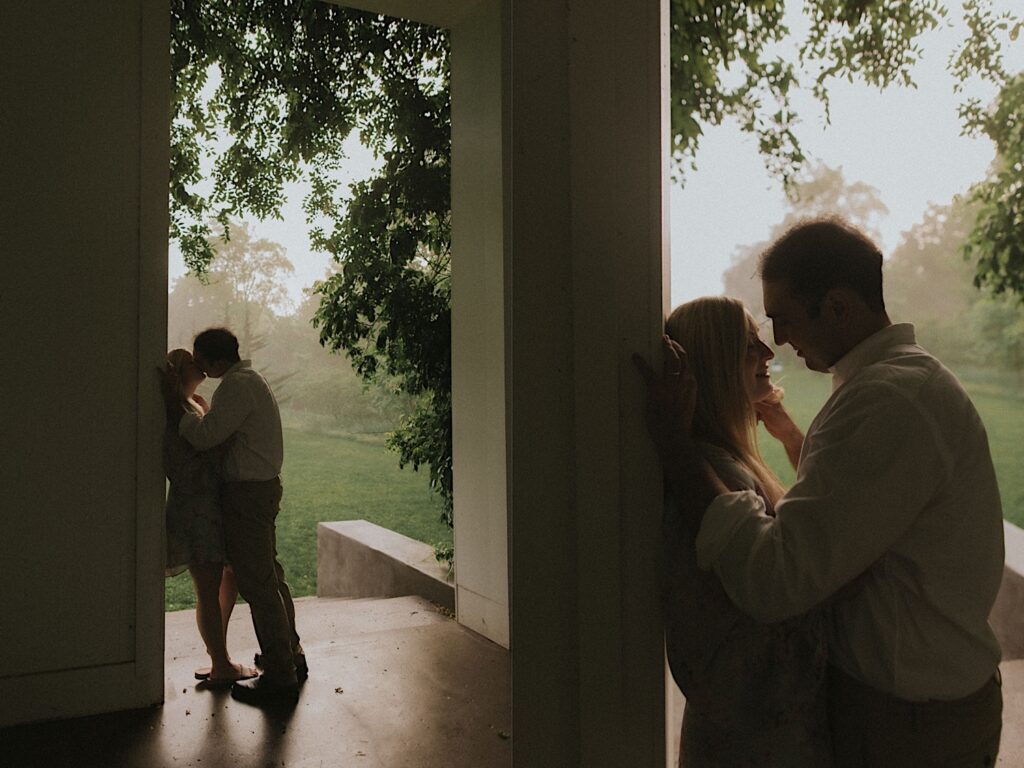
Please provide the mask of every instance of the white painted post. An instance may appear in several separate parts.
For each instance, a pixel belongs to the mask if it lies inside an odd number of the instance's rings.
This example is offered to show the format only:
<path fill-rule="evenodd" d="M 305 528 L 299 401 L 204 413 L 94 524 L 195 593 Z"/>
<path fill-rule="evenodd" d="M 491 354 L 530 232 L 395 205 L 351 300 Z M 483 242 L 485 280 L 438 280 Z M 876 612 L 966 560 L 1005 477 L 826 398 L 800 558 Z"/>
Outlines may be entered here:
<path fill-rule="evenodd" d="M 510 4 L 508 127 L 509 218 L 508 319 L 509 476 L 511 547 L 514 758 L 517 764 L 536 766 L 663 766 L 665 760 L 663 643 L 656 589 L 661 506 L 661 476 L 643 427 L 641 386 L 629 360 L 632 350 L 655 356 L 667 297 L 667 2 L 579 0 L 564 3 L 518 0 Z"/>
<path fill-rule="evenodd" d="M 499 3 L 479 3 L 461 16 L 451 29 L 452 59 L 452 206 L 453 216 L 452 301 L 453 432 L 456 610 L 459 622 L 507 648 L 509 644 L 508 541 L 505 411 L 506 406 L 504 200 L 502 78 L 502 17 Z"/>

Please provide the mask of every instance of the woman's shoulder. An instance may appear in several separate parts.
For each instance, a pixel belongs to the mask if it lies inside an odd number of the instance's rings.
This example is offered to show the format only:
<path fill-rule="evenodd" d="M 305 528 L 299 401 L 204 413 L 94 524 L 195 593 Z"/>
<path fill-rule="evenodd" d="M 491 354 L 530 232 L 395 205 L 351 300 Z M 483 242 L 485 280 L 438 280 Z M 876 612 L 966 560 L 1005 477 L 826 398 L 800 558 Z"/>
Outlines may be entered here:
<path fill-rule="evenodd" d="M 736 463 L 736 459 L 730 452 L 723 448 L 712 443 L 696 440 L 695 445 L 707 461 L 717 460 Z"/>
<path fill-rule="evenodd" d="M 729 451 L 717 445 L 697 440 L 696 444 L 702 455 L 726 486 L 733 490 L 756 490 L 756 480 L 747 468 Z"/>

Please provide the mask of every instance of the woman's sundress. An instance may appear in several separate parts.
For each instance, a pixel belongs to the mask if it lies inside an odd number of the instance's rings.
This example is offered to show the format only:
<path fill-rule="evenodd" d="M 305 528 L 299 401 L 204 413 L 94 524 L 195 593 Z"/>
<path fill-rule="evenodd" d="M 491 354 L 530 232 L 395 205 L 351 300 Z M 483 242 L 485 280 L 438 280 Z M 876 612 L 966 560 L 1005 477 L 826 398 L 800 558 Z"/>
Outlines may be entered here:
<path fill-rule="evenodd" d="M 825 700 L 826 646 L 821 614 L 817 611 L 775 624 L 761 624 L 741 613 L 731 602 L 715 574 L 697 569 L 693 531 L 682 522 L 679 504 L 670 498 L 666 504 L 665 531 L 665 592 L 666 646 L 671 671 L 686 699 L 682 728 L 679 766 L 686 768 L 813 768 L 826 768 L 832 763 Z M 754 477 L 725 450 L 702 444 L 702 452 L 728 488 L 757 490 Z"/>
<path fill-rule="evenodd" d="M 165 430 L 163 446 L 164 469 L 169 483 L 165 512 L 167 539 L 165 574 L 173 577 L 192 564 L 225 562 L 225 551 L 220 499 L 220 464 L 222 450 L 199 452 L 173 429 Z"/>

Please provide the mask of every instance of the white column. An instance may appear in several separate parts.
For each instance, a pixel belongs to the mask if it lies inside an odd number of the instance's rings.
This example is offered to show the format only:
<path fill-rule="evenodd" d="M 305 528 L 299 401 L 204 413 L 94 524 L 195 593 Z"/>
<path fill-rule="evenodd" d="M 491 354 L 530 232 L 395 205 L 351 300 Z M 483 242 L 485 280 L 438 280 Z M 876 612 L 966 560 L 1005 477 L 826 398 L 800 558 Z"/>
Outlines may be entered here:
<path fill-rule="evenodd" d="M 507 648 L 509 641 L 505 411 L 504 211 L 502 153 L 502 46 L 501 8 L 499 3 L 481 3 L 464 13 L 451 28 L 452 63 L 452 209 L 453 213 L 452 282 L 453 449 L 457 618 L 460 622 Z"/>
<path fill-rule="evenodd" d="M 656 588 L 661 505 L 660 471 L 643 429 L 641 384 L 629 360 L 633 350 L 654 357 L 667 298 L 667 3 L 661 0 L 571 0 L 567 3 L 513 0 L 508 7 L 507 153 L 508 193 L 507 327 L 508 444 L 513 676 L 513 752 L 516 764 L 535 766 L 664 766 L 665 755 L 662 636 Z"/>
<path fill-rule="evenodd" d="M 502 4 L 493 0 L 331 0 L 347 6 L 447 28 L 451 44 L 452 131 L 452 362 L 454 513 L 456 614 L 459 622 L 507 648 L 509 641 L 508 544 L 506 504 L 504 243 L 503 98 Z"/>
<path fill-rule="evenodd" d="M 169 11 L 162 0 L 123 0 L 111 3 L 5 4 L 0 34 L 0 96 L 5 147 L 0 178 L 0 246 L 4 275 L 0 283 L 0 331 L 5 361 L 0 427 L 4 448 L 0 469 L 2 504 L 0 627 L 0 725 L 148 705 L 162 700 L 163 600 L 163 490 L 160 447 L 164 419 L 154 369 L 162 360 L 166 339 Z"/>

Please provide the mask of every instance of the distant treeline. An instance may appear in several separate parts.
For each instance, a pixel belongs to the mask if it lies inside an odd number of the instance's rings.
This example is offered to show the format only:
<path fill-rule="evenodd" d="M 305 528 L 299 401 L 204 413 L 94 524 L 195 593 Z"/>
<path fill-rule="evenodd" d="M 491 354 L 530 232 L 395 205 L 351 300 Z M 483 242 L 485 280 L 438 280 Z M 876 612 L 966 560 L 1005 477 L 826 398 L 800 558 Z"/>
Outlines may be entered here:
<path fill-rule="evenodd" d="M 285 417 L 304 427 L 356 433 L 382 433 L 391 431 L 414 407 L 410 397 L 398 394 L 384 379 L 368 384 L 356 374 L 345 355 L 331 353 L 321 345 L 311 321 L 320 297 L 308 294 L 298 308 L 291 305 L 282 282 L 294 270 L 281 245 L 252 237 L 247 224 L 232 224 L 230 241 L 216 243 L 217 255 L 204 281 L 190 274 L 174 280 L 168 298 L 168 347 L 191 348 L 193 336 L 206 327 L 220 325 L 230 327 L 240 339 L 240 352 L 268 377 L 275 389 Z M 212 382 L 202 385 L 212 391 Z"/>
<path fill-rule="evenodd" d="M 1010 373 L 1024 383 L 1024 306 L 1016 295 L 998 294 L 975 286 L 975 265 L 963 258 L 962 251 L 978 214 L 965 197 L 958 197 L 947 205 L 931 205 L 918 223 L 903 234 L 883 267 L 886 307 L 893 322 L 913 322 L 919 342 L 950 365 Z M 771 234 L 769 240 L 736 249 L 732 264 L 723 277 L 725 293 L 742 299 L 757 316 L 763 314 L 760 283 L 756 275 L 758 259 L 769 243 L 800 218 L 831 213 L 839 214 L 878 239 L 877 222 L 888 212 L 875 188 L 860 182 L 846 183 L 841 170 L 818 165 L 798 185 L 787 217 Z M 783 364 L 796 362 L 785 348 L 776 352 Z"/>

